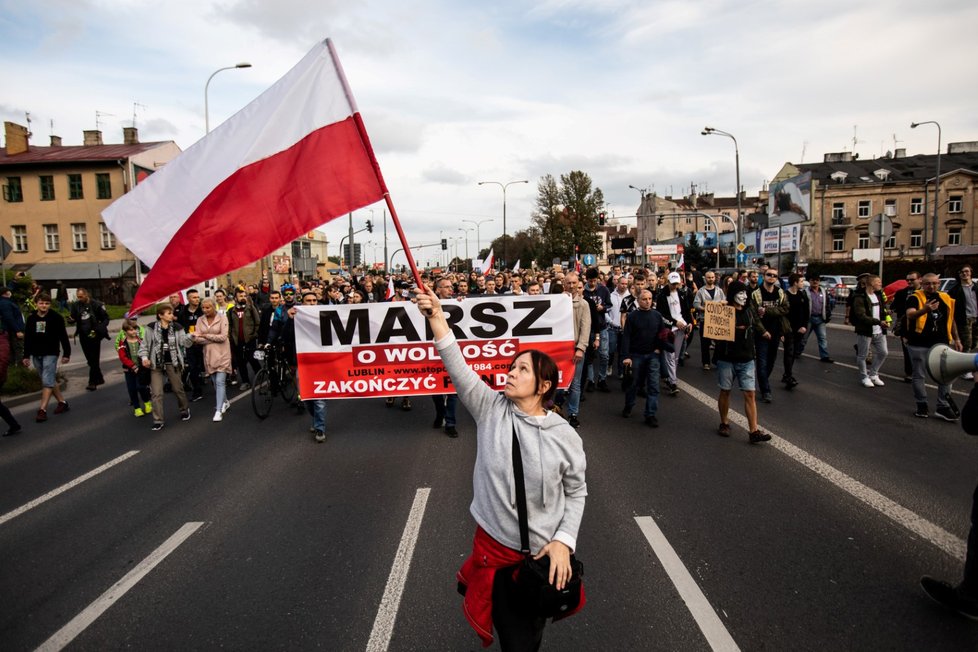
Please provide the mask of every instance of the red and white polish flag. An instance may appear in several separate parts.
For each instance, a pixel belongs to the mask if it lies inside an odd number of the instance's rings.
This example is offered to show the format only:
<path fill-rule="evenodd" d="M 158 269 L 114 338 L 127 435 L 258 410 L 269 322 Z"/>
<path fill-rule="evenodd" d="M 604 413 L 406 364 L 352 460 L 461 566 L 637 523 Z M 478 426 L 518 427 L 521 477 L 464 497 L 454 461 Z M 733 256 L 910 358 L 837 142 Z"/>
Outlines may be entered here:
<path fill-rule="evenodd" d="M 104 210 L 102 216 L 109 229 L 151 269 L 134 300 L 131 311 L 136 312 L 172 293 L 249 264 L 307 232 L 343 214 L 382 199 L 387 191 L 354 101 L 330 41 L 318 43 L 294 68 L 247 106 Z"/>

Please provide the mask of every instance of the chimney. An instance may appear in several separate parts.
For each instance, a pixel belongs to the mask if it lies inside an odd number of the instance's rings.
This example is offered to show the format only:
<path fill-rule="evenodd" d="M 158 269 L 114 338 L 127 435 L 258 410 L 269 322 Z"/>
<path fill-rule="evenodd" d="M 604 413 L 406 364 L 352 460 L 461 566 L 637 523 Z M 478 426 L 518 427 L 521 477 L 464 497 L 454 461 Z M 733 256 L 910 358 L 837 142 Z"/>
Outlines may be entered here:
<path fill-rule="evenodd" d="M 853 160 L 853 156 L 851 152 L 841 152 L 837 153 L 826 153 L 824 156 L 824 163 L 849 162 Z"/>
<path fill-rule="evenodd" d="M 62 147 L 62 139 L 60 136 L 52 135 L 50 137 L 50 145 L 53 147 Z"/>
<path fill-rule="evenodd" d="M 7 155 L 15 155 L 29 151 L 29 138 L 30 134 L 27 128 L 12 122 L 4 122 L 5 132 L 5 145 Z"/>
<path fill-rule="evenodd" d="M 83 146 L 90 146 L 103 145 L 101 130 L 83 130 Z"/>
<path fill-rule="evenodd" d="M 898 159 L 901 158 L 905 158 L 906 156 L 906 148 L 896 148 L 894 154 L 894 158 Z"/>
<path fill-rule="evenodd" d="M 949 143 L 947 151 L 948 154 L 954 154 L 973 153 L 978 152 L 978 141 L 970 141 L 968 142 L 963 142 Z"/>
<path fill-rule="evenodd" d="M 123 127 L 124 145 L 132 145 L 139 144 L 138 133 L 138 129 L 134 127 Z"/>

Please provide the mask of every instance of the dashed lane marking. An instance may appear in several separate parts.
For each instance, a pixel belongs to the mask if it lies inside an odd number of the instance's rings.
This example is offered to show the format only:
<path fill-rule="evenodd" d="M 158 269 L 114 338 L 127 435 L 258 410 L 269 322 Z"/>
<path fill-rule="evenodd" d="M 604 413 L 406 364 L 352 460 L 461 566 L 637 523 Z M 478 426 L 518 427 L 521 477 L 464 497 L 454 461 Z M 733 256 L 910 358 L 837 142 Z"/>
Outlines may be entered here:
<path fill-rule="evenodd" d="M 430 492 L 430 488 L 418 488 L 392 566 L 387 583 L 366 648 L 367 652 L 386 652 L 390 642 L 400 603 Z"/>
<path fill-rule="evenodd" d="M 35 499 L 12 511 L 0 516 L 0 526 L 16 517 L 71 489 L 116 465 L 138 454 L 140 451 L 136 450 L 132 450 L 61 486 Z"/>
<path fill-rule="evenodd" d="M 897 524 L 928 541 L 941 550 L 961 562 L 965 560 L 966 545 L 965 541 L 915 513 L 855 479 L 775 434 L 771 432 L 772 438 L 769 444 L 797 462 L 826 479 L 839 488 L 889 518 Z M 681 382 L 683 389 L 692 397 L 712 410 L 717 410 L 717 400 L 685 382 Z M 731 409 L 729 413 L 729 419 L 746 430 L 748 426 L 747 418 Z"/>
<path fill-rule="evenodd" d="M 202 522 L 188 522 L 128 573 L 38 648 L 36 652 L 57 652 L 64 648 L 160 563 L 205 523 Z"/>
<path fill-rule="evenodd" d="M 639 527 L 662 564 L 664 569 L 675 586 L 697 624 L 700 628 L 712 650 L 716 652 L 736 652 L 740 649 L 685 566 L 652 517 L 634 517 Z"/>

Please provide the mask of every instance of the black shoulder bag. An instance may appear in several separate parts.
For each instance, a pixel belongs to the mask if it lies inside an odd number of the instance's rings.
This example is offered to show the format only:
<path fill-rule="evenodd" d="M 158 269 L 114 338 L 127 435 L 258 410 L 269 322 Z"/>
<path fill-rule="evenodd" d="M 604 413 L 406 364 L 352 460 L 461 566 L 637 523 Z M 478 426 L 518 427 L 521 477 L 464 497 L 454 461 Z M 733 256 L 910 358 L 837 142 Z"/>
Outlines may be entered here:
<path fill-rule="evenodd" d="M 521 552 L 525 558 L 519 565 L 519 570 L 515 582 L 515 594 L 526 612 L 542 618 L 552 618 L 573 612 L 580 605 L 582 589 L 583 564 L 572 555 L 570 559 L 572 575 L 561 591 L 549 582 L 550 557 L 546 556 L 535 560 L 530 551 L 525 486 L 520 447 L 514 424 L 513 435 L 513 465 L 516 485 L 517 505 L 521 543 Z"/>

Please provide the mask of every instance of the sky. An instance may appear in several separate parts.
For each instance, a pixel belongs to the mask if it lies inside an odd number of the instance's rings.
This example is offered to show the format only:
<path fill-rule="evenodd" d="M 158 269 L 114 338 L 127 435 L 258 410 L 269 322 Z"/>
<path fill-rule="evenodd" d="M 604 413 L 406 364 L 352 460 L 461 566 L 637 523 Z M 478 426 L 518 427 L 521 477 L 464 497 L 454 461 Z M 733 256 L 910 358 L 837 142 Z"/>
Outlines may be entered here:
<path fill-rule="evenodd" d="M 408 239 L 413 247 L 451 237 L 451 252 L 464 257 L 503 233 L 501 187 L 477 182 L 528 180 L 507 189 L 507 233 L 529 227 L 540 178 L 582 169 L 603 192 L 610 214 L 632 224 L 641 194 L 630 186 L 677 197 L 689 194 L 691 187 L 729 197 L 735 190 L 735 143 L 726 137 L 700 135 L 705 125 L 726 131 L 738 139 L 742 187 L 752 196 L 788 162 L 818 162 L 826 152 L 854 151 L 868 159 L 900 146 L 910 155 L 937 151 L 937 130 L 932 124 L 910 129 L 911 121 L 939 121 L 944 143 L 978 140 L 978 87 L 969 73 L 978 57 L 978 4 L 971 0 L 890 0 L 876 3 L 727 0 L 544 0 L 536 2 L 274 0 L 170 0 L 158 3 L 116 0 L 0 0 L 0 69 L 6 71 L 0 118 L 23 124 L 29 111 L 34 145 L 47 145 L 53 132 L 67 145 L 81 144 L 83 130 L 101 127 L 105 143 L 122 142 L 122 127 L 136 123 L 142 141 L 173 140 L 184 150 L 205 135 L 204 84 L 216 69 L 248 61 L 253 67 L 223 71 L 211 80 L 208 97 L 211 129 L 231 116 L 280 78 L 321 38 L 333 38 Z M 354 212 L 355 230 L 371 218 L 377 229 L 357 236 L 369 263 L 383 258 L 383 203 Z M 323 226 L 334 256 L 349 225 L 345 216 Z M 421 264 L 438 257 L 435 247 L 414 251 Z M 393 228 L 388 228 L 389 253 L 399 247 Z"/>

